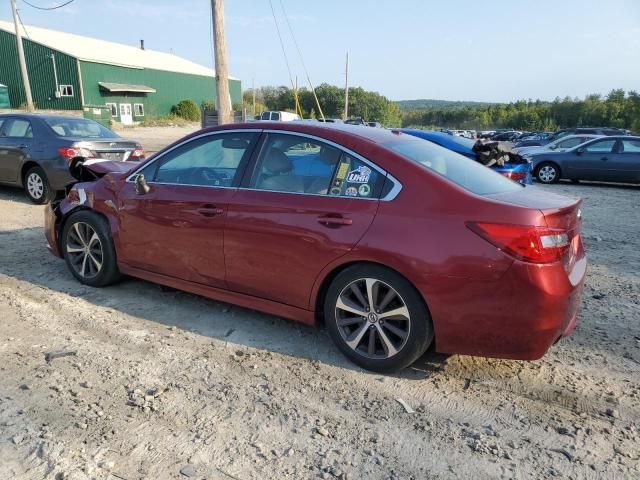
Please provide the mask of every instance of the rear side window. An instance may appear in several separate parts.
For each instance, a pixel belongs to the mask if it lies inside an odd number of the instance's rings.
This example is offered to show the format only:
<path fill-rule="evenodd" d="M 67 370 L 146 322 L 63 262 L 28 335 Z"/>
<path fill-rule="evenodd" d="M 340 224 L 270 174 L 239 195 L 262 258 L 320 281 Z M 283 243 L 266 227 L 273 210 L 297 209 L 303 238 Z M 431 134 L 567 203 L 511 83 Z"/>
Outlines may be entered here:
<path fill-rule="evenodd" d="M 368 198 L 377 198 L 383 182 L 384 182 L 384 176 L 374 168 L 362 161 L 348 154 L 344 153 L 341 158 L 340 163 L 333 178 L 329 194 L 333 196 L 338 196 Z"/>
<path fill-rule="evenodd" d="M 3 136 L 7 137 L 18 138 L 33 138 L 32 128 L 30 122 L 26 120 L 18 119 L 8 120 L 3 132 Z"/>
<path fill-rule="evenodd" d="M 383 146 L 396 153 L 451 181 L 469 191 L 479 195 L 486 195 L 519 190 L 523 187 L 486 167 L 477 162 L 425 140 L 408 138 L 383 144 Z"/>
<path fill-rule="evenodd" d="M 640 140 L 634 140 L 628 139 L 630 140 L 622 140 L 622 151 L 625 153 L 640 153 Z"/>

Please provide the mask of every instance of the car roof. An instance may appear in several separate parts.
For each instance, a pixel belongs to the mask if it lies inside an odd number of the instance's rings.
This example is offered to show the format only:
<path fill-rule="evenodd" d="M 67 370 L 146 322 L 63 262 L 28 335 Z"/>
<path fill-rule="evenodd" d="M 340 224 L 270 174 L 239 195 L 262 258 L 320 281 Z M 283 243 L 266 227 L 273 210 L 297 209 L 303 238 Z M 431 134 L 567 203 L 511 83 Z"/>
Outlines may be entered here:
<path fill-rule="evenodd" d="M 205 131 L 213 131 L 235 129 L 279 130 L 318 136 L 330 139 L 344 135 L 355 136 L 368 141 L 379 144 L 397 140 L 399 136 L 406 135 L 398 129 L 373 128 L 366 125 L 356 125 L 333 122 L 310 122 L 302 120 L 303 121 L 292 121 L 280 122 L 266 121 L 228 124 L 223 126 L 213 127 L 205 129 Z M 410 135 L 406 134 L 409 139 Z"/>
<path fill-rule="evenodd" d="M 0 118 L 16 116 L 30 118 L 45 119 L 43 120 L 52 119 L 78 120 L 88 120 L 83 117 L 76 116 L 70 115 L 57 115 L 41 113 L 23 112 L 13 112 L 5 114 L 0 114 Z"/>

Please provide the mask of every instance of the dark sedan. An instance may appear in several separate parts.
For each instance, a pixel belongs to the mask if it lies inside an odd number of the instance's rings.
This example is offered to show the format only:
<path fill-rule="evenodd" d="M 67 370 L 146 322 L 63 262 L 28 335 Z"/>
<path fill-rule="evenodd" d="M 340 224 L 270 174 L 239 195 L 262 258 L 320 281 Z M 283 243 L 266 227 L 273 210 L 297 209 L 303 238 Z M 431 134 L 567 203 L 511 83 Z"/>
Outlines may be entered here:
<path fill-rule="evenodd" d="M 0 116 L 0 184 L 23 187 L 30 200 L 37 204 L 47 203 L 73 179 L 69 174 L 68 161 L 78 157 L 120 161 L 131 160 L 140 160 L 144 158 L 144 151 L 139 143 L 123 139 L 113 132 L 94 121 L 78 117 L 31 114 L 9 114 Z"/>
<path fill-rule="evenodd" d="M 555 183 L 561 179 L 600 181 L 622 183 L 640 183 L 640 137 L 634 136 L 611 136 L 607 137 L 601 137 L 564 151 L 545 150 L 529 155 L 534 166 L 534 174 L 537 180 L 543 183 Z"/>
<path fill-rule="evenodd" d="M 561 337 L 570 334 L 575 323 L 587 263 L 580 236 L 580 201 L 529 187 L 525 188 L 454 152 L 399 131 L 319 122 L 259 122 L 227 125 L 200 131 L 171 145 L 141 165 L 129 162 L 86 162 L 77 173 L 78 181 L 63 200 L 47 207 L 45 233 L 52 254 L 64 258 L 70 271 L 80 282 L 94 287 L 107 286 L 126 274 L 213 298 L 312 324 L 321 318 L 339 349 L 361 367 L 381 371 L 404 368 L 422 355 L 434 340 L 437 351 L 537 360 Z"/>

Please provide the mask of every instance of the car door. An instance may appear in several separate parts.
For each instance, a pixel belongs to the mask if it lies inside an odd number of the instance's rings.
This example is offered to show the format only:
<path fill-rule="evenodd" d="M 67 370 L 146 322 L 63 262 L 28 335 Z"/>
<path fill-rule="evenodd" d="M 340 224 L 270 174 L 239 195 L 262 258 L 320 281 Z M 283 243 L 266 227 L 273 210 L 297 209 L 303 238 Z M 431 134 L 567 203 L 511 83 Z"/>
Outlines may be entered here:
<path fill-rule="evenodd" d="M 619 182 L 626 182 L 635 183 L 640 182 L 640 138 L 620 138 L 608 163 L 608 177 L 610 181 Z"/>
<path fill-rule="evenodd" d="M 320 271 L 331 262 L 344 255 L 354 247 L 370 226 L 378 208 L 378 198 L 385 176 L 384 172 L 360 157 L 313 137 L 288 133 L 269 132 L 265 137 L 256 160 L 246 174 L 242 186 L 232 198 L 228 207 L 224 245 L 228 287 L 232 290 L 302 308 L 308 308 L 310 293 Z"/>
<path fill-rule="evenodd" d="M 1 126 L 0 135 L 0 182 L 11 183 L 17 183 L 18 181 L 22 165 L 28 156 L 33 144 L 33 132 L 31 124 L 28 119 L 13 117 L 5 120 Z"/>
<path fill-rule="evenodd" d="M 569 152 L 565 156 L 566 160 L 563 166 L 564 171 L 563 178 L 606 181 L 608 178 L 608 163 L 611 158 L 617 139 L 605 138 L 588 143 Z"/>
<path fill-rule="evenodd" d="M 203 135 L 187 141 L 160 155 L 129 178 L 119 194 L 119 226 L 117 246 L 120 261 L 137 268 L 184 280 L 223 288 L 225 284 L 225 269 L 223 247 L 223 232 L 228 203 L 236 189 L 260 132 L 254 131 L 215 132 Z M 136 194 L 135 179 L 138 174 L 143 174 L 150 190 L 144 194 Z"/>

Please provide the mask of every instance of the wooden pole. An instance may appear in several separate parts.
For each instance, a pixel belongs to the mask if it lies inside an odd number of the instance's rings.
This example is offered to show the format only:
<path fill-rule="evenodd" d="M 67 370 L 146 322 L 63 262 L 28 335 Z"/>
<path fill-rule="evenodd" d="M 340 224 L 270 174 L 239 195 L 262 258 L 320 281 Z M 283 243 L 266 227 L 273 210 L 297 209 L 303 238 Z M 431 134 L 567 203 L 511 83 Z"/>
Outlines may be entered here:
<path fill-rule="evenodd" d="M 216 94 L 217 99 L 216 103 L 219 124 L 231 123 L 231 105 L 229 87 L 227 57 L 226 41 L 224 29 L 224 9 L 223 0 L 212 0 L 213 35 L 216 79 Z"/>
<path fill-rule="evenodd" d="M 27 104 L 28 111 L 34 111 L 34 107 L 31 90 L 26 64 L 24 53 L 21 31 L 19 27 L 17 12 L 16 0 L 11 0 L 15 28 L 15 32 L 17 45 L 19 62 Z"/>
<path fill-rule="evenodd" d="M 348 78 L 349 58 L 348 51 L 346 54 L 345 79 L 345 106 L 344 111 L 343 120 L 347 120 L 348 118 L 348 113 L 349 97 L 348 95 L 349 91 Z"/>

